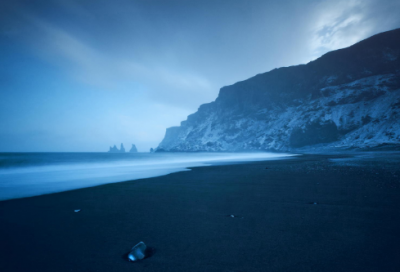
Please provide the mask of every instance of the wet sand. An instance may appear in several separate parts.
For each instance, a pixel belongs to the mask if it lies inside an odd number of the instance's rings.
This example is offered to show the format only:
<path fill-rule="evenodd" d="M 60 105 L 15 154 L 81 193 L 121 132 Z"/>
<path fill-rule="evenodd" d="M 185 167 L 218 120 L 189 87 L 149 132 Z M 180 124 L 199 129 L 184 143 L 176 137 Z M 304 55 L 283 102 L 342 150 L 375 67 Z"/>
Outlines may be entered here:
<path fill-rule="evenodd" d="M 48 195 L 0 202 L 0 271 L 233 271 L 372 271 L 400 271 L 400 161 L 398 155 L 381 155 L 376 158 L 348 159 L 349 155 L 305 155 L 294 159 L 195 168 L 191 171 L 176 173 L 161 177 L 111 184 Z M 143 240 L 148 246 L 156 248 L 154 255 L 137 263 L 129 263 L 122 257 L 133 245 Z M 73 209 L 82 209 L 77 214 Z"/>

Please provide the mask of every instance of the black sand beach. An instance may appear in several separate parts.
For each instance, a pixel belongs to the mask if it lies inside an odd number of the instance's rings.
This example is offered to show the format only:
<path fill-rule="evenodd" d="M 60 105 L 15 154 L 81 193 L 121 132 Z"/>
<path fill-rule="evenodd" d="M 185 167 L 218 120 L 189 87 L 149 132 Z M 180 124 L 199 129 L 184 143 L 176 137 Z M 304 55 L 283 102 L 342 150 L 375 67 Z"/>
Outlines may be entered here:
<path fill-rule="evenodd" d="M 0 271 L 216 271 L 372 271 L 400 271 L 400 164 L 399 155 L 385 154 L 353 160 L 345 159 L 351 155 L 336 156 L 308 155 L 286 160 L 194 168 L 190 171 L 171 174 L 162 177 L 118 183 L 48 195 L 0 202 Z M 154 255 L 137 263 L 129 263 L 122 256 L 139 241 L 144 241 L 148 246 L 156 248 Z M 76 214 L 73 209 L 82 209 Z"/>

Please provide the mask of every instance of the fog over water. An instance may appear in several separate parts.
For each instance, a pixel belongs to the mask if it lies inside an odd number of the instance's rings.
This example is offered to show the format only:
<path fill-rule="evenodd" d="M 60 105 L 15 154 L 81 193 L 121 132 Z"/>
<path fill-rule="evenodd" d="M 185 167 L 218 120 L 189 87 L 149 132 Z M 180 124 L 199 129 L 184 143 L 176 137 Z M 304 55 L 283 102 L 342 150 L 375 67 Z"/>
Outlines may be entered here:
<path fill-rule="evenodd" d="M 239 162 L 283 159 L 294 155 L 290 154 L 262 153 L 139 153 L 132 154 L 128 153 L 119 154 L 100 153 L 0 153 L 0 200 L 33 196 L 111 183 L 159 176 L 181 171 L 191 171 L 187 167 L 208 166 L 216 163 L 228 164 Z"/>

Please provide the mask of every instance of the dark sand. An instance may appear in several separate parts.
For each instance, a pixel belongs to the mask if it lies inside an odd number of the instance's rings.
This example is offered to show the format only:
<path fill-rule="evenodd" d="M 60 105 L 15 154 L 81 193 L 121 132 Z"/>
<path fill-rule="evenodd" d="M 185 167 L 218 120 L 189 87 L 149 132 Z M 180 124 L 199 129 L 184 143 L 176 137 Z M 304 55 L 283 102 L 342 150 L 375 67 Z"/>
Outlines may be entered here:
<path fill-rule="evenodd" d="M 42 196 L 0 202 L 0 271 L 235 271 L 363 271 L 400 271 L 400 162 L 397 156 L 332 162 L 333 156 L 307 155 L 296 159 L 221 166 L 195 168 L 191 171 L 176 173 L 161 177 L 113 184 Z M 129 263 L 121 257 L 140 240 L 157 250 L 153 256 L 138 263 Z M 73 212 L 78 208 L 83 210 L 78 213 Z"/>

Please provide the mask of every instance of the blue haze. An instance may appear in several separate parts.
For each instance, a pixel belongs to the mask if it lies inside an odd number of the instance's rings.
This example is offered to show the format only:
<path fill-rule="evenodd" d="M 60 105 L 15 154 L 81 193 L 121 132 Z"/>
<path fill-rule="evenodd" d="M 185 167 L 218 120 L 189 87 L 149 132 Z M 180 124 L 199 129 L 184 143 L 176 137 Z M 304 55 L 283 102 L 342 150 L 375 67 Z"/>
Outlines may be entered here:
<path fill-rule="evenodd" d="M 54 152 L 87 151 L 106 151 L 110 145 L 122 143 L 126 146 L 137 145 L 139 151 L 148 151 L 150 147 L 156 147 L 163 137 L 167 127 L 176 126 L 203 103 L 214 101 L 221 87 L 278 67 L 305 63 L 328 51 L 348 46 L 378 32 L 400 27 L 400 2 L 396 0 L 327 0 L 248 1 L 240 0 L 213 1 L 167 0 L 119 0 L 115 1 L 95 0 L 13 0 L 0 2 L 0 152 L 15 152 L 50 151 Z"/>

